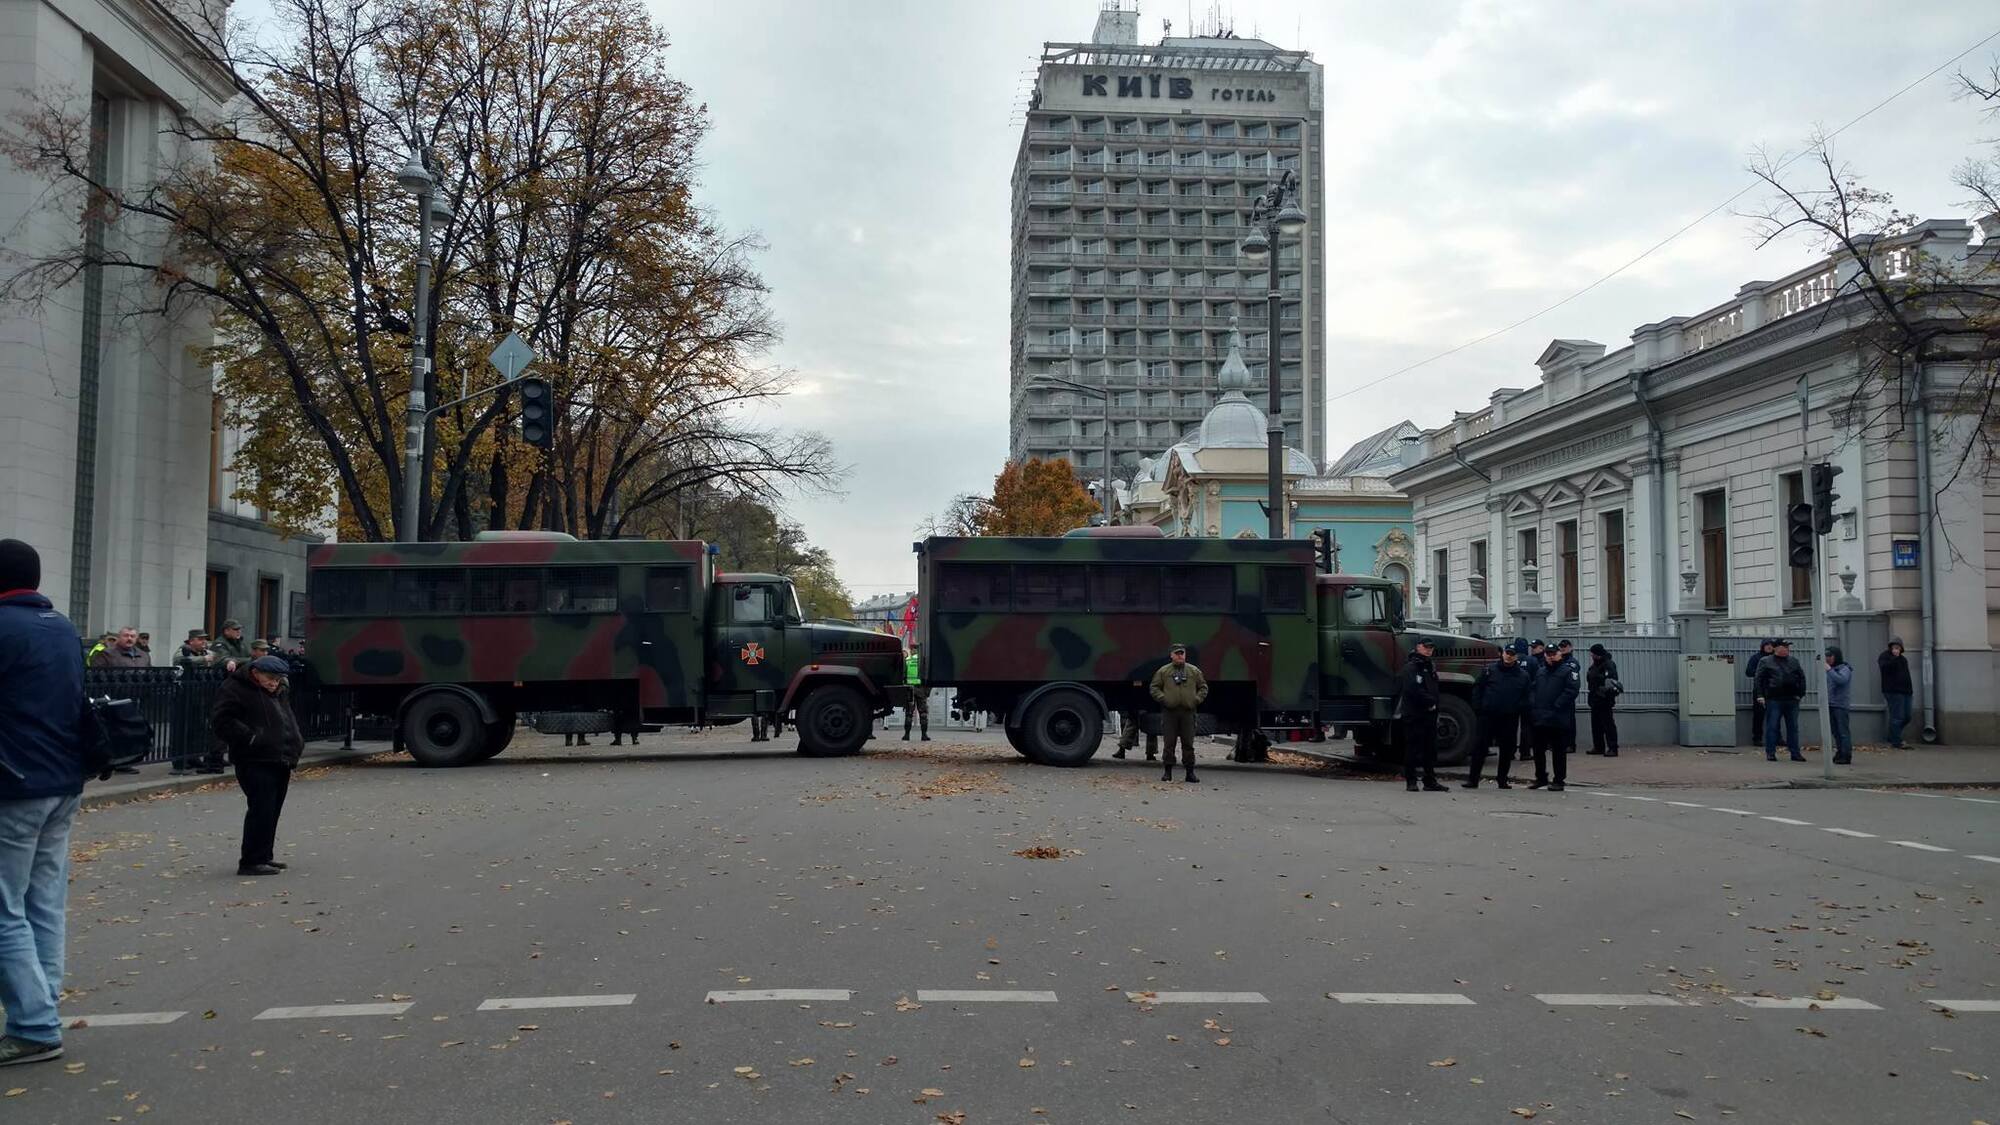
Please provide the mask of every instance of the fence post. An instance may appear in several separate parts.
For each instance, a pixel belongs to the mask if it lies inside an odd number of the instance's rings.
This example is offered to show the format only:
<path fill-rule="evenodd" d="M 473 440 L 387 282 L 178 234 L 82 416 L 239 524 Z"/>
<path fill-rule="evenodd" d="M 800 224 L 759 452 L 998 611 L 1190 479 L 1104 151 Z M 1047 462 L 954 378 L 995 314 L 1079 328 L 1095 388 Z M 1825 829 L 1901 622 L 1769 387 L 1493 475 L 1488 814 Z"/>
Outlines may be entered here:
<path fill-rule="evenodd" d="M 1459 616 L 1461 627 L 1471 636 L 1485 638 L 1490 636 L 1492 623 L 1495 617 L 1486 600 L 1486 579 L 1484 575 L 1473 575 L 1469 583 L 1472 599 Z"/>

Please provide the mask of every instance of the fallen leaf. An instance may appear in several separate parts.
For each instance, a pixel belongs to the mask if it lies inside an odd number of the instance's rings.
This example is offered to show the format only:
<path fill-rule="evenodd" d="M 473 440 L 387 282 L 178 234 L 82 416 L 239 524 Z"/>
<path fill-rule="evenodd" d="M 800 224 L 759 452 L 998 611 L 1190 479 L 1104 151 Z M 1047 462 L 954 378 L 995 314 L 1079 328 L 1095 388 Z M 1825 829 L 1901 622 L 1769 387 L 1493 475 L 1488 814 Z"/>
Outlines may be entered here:
<path fill-rule="evenodd" d="M 920 1009 L 923 1005 L 919 1003 L 912 1001 L 906 996 L 898 998 L 895 1004 L 895 1009 L 899 1012 L 907 1012 Z"/>
<path fill-rule="evenodd" d="M 1226 1037 L 1219 1037 L 1214 1040 L 1215 1045 L 1225 1047 L 1231 1045 L 1231 1038 Z"/>
<path fill-rule="evenodd" d="M 1019 1068 L 1033 1068 L 1036 1064 L 1035 1059 L 1023 1057 L 1019 1060 L 1017 1064 Z"/>
<path fill-rule="evenodd" d="M 1978 1082 L 1986 1080 L 1986 1077 L 1966 1070 L 1953 1070 L 1952 1073 L 1968 1080 Z"/>
<path fill-rule="evenodd" d="M 441 1043 L 440 1046 L 444 1048 L 454 1047 L 463 1045 L 465 1041 L 461 1040 L 449 1040 Z"/>
<path fill-rule="evenodd" d="M 1531 1108 L 1523 1107 L 1517 1107 L 1510 1110 L 1513 1115 L 1526 1119 L 1530 1119 L 1538 1116 L 1537 1111 Z"/>
<path fill-rule="evenodd" d="M 1685 1110 L 1678 1109 L 1674 1111 L 1674 1115 L 1681 1118 L 1691 1120 L 1695 1119 L 1693 1114 Z"/>
<path fill-rule="evenodd" d="M 1455 1066 L 1457 1062 L 1456 1057 L 1447 1057 L 1442 1059 L 1430 1061 L 1428 1065 L 1434 1068 L 1442 1068 Z"/>
<path fill-rule="evenodd" d="M 963 1125 L 966 1120 L 966 1113 L 962 1111 L 951 1111 L 937 1114 L 935 1119 L 948 1125 Z"/>
<path fill-rule="evenodd" d="M 944 1091 L 937 1088 L 924 1088 L 921 1092 L 922 1097 L 940 1097 L 944 1096 Z"/>
<path fill-rule="evenodd" d="M 517 1030 L 524 1031 L 534 1031 L 539 1030 L 539 1025 L 533 1024 L 522 1024 L 517 1026 Z"/>
<path fill-rule="evenodd" d="M 17 1087 L 6 1090 L 4 1096 L 9 1097 L 16 1097 L 25 1094 L 28 1088 L 22 1087 Z"/>
<path fill-rule="evenodd" d="M 789 1065 L 793 1067 L 802 1067 L 814 1065 L 815 1060 L 811 1056 L 789 1061 Z"/>
<path fill-rule="evenodd" d="M 1825 1038 L 1827 1036 L 1825 1032 L 1816 1028 L 1806 1026 L 1802 1026 L 1795 1029 L 1798 1031 L 1816 1037 Z"/>

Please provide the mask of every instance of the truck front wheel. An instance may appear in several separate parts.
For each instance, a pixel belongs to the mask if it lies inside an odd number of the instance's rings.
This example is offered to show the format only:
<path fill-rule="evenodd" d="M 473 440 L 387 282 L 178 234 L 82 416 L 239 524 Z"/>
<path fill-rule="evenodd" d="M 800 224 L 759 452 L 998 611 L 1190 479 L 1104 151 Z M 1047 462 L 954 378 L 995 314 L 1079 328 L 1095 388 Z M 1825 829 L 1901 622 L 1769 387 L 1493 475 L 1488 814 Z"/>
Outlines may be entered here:
<path fill-rule="evenodd" d="M 868 702 L 857 689 L 843 683 L 828 683 L 812 689 L 799 706 L 797 723 L 801 753 L 815 757 L 845 756 L 857 753 L 869 736 L 871 723 Z"/>
<path fill-rule="evenodd" d="M 1024 714 L 1020 730 L 1027 756 L 1039 764 L 1061 766 L 1078 766 L 1094 755 L 1102 738 L 1104 712 L 1092 696 L 1078 689 L 1061 688 L 1050 691 L 1036 699 Z"/>
<path fill-rule="evenodd" d="M 1440 765 L 1459 765 L 1468 760 L 1472 754 L 1479 731 L 1478 721 L 1470 702 L 1461 696 L 1446 694 L 1440 698 L 1436 734 L 1437 760 Z"/>
<path fill-rule="evenodd" d="M 405 711 L 403 719 L 403 743 L 417 763 L 426 767 L 447 767 L 467 765 L 482 760 L 489 736 L 489 728 L 481 720 L 478 709 L 470 699 L 454 691 L 433 691 L 412 701 Z"/>
<path fill-rule="evenodd" d="M 1003 727 L 1006 739 L 1010 746 L 1024 756 L 1031 756 L 1021 728 L 1015 727 Z"/>

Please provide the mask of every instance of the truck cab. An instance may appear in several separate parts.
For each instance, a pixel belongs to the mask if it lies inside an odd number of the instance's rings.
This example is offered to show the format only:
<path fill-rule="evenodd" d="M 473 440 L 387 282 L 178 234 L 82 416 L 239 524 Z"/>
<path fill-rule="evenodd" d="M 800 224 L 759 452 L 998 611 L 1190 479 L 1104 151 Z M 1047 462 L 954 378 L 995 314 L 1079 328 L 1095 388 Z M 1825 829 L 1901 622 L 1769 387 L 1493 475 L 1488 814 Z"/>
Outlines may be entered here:
<path fill-rule="evenodd" d="M 727 721 L 745 717 L 796 714 L 802 748 L 816 756 L 853 753 L 866 741 L 873 718 L 886 713 L 906 697 L 901 643 L 896 638 L 849 625 L 806 620 L 791 580 L 768 573 L 718 573 L 710 591 L 705 711 L 709 717 Z"/>
<path fill-rule="evenodd" d="M 1399 674 L 1417 636 L 1431 637 L 1438 644 L 1433 658 L 1441 688 L 1437 741 L 1439 762 L 1455 764 L 1469 756 L 1478 737 L 1477 720 L 1470 701 L 1471 688 L 1486 663 L 1499 658 L 1499 645 L 1487 640 L 1430 629 L 1411 629 L 1405 619 L 1400 587 L 1385 579 L 1366 575 L 1320 574 L 1316 582 L 1320 629 L 1321 718 L 1339 733 L 1351 734 L 1359 751 L 1367 755 L 1391 755 L 1400 751 L 1392 717 Z"/>

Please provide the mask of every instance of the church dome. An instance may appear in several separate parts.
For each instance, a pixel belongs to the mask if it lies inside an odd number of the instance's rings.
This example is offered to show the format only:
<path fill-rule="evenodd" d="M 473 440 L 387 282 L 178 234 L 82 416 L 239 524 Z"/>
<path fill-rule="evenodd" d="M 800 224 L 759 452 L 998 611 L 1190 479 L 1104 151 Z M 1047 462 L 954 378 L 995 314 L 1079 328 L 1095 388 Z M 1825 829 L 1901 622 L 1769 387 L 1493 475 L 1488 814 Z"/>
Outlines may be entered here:
<path fill-rule="evenodd" d="M 1241 354 L 1241 336 L 1232 317 L 1228 351 L 1217 382 L 1224 393 L 1201 423 L 1196 440 L 1197 448 L 1252 448 L 1265 446 L 1268 440 L 1266 432 L 1267 415 L 1249 401 L 1243 392 L 1250 384 L 1250 374 Z"/>

